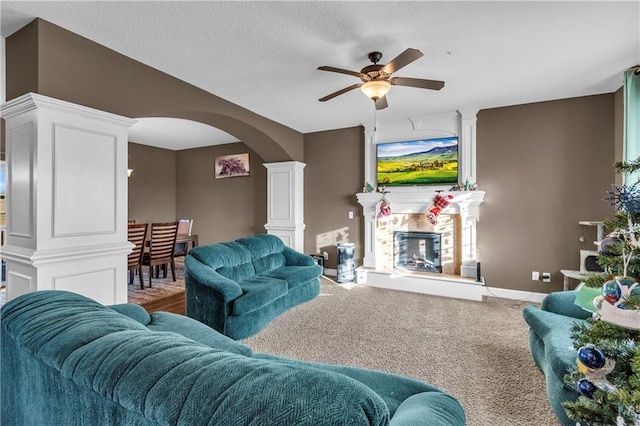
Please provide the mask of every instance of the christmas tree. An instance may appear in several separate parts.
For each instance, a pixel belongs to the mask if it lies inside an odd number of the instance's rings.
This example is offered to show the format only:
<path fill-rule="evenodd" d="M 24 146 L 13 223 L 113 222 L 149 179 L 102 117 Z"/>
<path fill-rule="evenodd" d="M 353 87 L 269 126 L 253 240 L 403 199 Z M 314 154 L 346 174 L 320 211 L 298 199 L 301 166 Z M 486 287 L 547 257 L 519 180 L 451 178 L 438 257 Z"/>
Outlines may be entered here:
<path fill-rule="evenodd" d="M 605 199 L 611 202 L 617 212 L 603 223 L 609 234 L 600 242 L 598 262 L 605 272 L 601 274 L 591 274 L 586 278 L 584 290 L 597 289 L 598 296 L 594 300 L 594 316 L 583 323 L 575 323 L 571 335 L 575 348 L 579 348 L 576 363 L 576 369 L 565 377 L 566 384 L 576 387 L 580 395 L 577 401 L 563 403 L 566 414 L 581 426 L 615 425 L 640 426 L 640 184 L 640 180 L 633 183 L 613 187 Z M 616 163 L 616 172 L 627 174 L 640 170 L 640 158 L 634 161 Z M 604 314 L 608 311 L 622 317 L 624 321 L 618 321 Z"/>

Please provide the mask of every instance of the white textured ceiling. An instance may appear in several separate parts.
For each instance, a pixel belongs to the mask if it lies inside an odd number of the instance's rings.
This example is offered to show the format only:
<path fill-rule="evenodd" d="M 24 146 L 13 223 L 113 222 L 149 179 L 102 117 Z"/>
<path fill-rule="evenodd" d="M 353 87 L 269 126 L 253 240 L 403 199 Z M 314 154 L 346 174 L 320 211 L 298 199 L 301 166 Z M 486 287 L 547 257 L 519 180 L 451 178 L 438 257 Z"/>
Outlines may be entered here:
<path fill-rule="evenodd" d="M 357 89 L 321 104 L 318 98 L 360 81 L 356 77 L 316 70 L 323 64 L 357 71 L 369 63 L 367 53 L 381 50 L 384 64 L 409 47 L 421 50 L 425 56 L 393 75 L 446 81 L 441 92 L 395 86 L 387 96 L 390 107 L 377 113 L 378 120 L 470 109 L 479 109 L 612 92 L 622 86 L 622 70 L 640 63 L 640 1 L 633 1 L 503 2 L 474 1 L 412 2 L 381 1 L 321 2 L 304 1 L 266 2 L 195 2 L 183 1 L 161 2 L 78 2 L 1 2 L 1 31 L 4 38 L 36 17 L 40 17 L 280 123 L 304 133 L 371 123 L 375 105 Z M 175 141 L 164 147 L 186 149 L 185 142 Z M 220 141 L 233 141 L 234 137 L 223 134 Z"/>
<path fill-rule="evenodd" d="M 136 123 L 130 127 L 128 133 L 129 141 L 171 150 L 192 148 L 236 142 L 240 140 L 221 130 L 205 124 L 188 120 L 175 118 L 155 117 L 151 118 L 138 118 Z"/>

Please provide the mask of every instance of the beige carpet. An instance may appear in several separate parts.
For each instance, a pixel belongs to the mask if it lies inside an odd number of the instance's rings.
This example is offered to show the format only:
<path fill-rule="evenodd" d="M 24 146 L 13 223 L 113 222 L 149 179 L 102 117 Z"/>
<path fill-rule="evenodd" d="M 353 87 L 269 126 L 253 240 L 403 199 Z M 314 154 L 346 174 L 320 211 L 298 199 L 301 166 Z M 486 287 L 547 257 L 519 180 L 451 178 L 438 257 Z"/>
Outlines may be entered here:
<path fill-rule="evenodd" d="M 463 405 L 469 426 L 518 425 L 559 425 L 546 399 L 544 376 L 534 364 L 528 349 L 528 329 L 520 313 L 527 303 L 489 297 L 482 303 L 361 286 L 348 289 L 323 278 L 321 295 L 314 300 L 293 309 L 275 320 L 266 329 L 244 341 L 255 350 L 304 360 L 351 365 L 397 373 L 425 381 L 455 396 Z"/>

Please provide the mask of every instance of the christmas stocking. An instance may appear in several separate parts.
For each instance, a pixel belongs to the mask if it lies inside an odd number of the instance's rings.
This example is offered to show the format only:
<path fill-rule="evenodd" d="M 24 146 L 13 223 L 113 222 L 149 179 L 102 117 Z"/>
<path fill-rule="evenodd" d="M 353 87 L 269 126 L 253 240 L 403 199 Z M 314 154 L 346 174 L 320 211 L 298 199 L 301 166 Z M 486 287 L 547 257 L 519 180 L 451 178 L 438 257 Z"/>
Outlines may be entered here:
<path fill-rule="evenodd" d="M 383 197 L 379 204 L 378 213 L 378 218 L 383 218 L 389 216 L 391 213 L 390 203 Z"/>
<path fill-rule="evenodd" d="M 454 197 L 451 195 L 442 196 L 439 194 L 437 194 L 434 199 L 431 205 L 425 214 L 426 217 L 432 225 L 437 225 L 437 218 L 442 210 L 443 210 L 451 203 L 448 201 Z"/>

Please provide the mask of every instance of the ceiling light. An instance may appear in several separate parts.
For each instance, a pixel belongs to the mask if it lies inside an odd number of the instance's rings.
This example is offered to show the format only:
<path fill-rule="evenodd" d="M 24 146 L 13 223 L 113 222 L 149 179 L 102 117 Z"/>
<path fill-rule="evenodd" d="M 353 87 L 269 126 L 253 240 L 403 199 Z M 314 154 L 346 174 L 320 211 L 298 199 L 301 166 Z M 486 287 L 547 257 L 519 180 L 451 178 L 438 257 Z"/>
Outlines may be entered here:
<path fill-rule="evenodd" d="M 374 101 L 384 96 L 390 90 L 391 86 L 390 82 L 383 80 L 374 80 L 365 83 L 360 87 L 363 93 L 365 93 L 368 97 Z"/>

